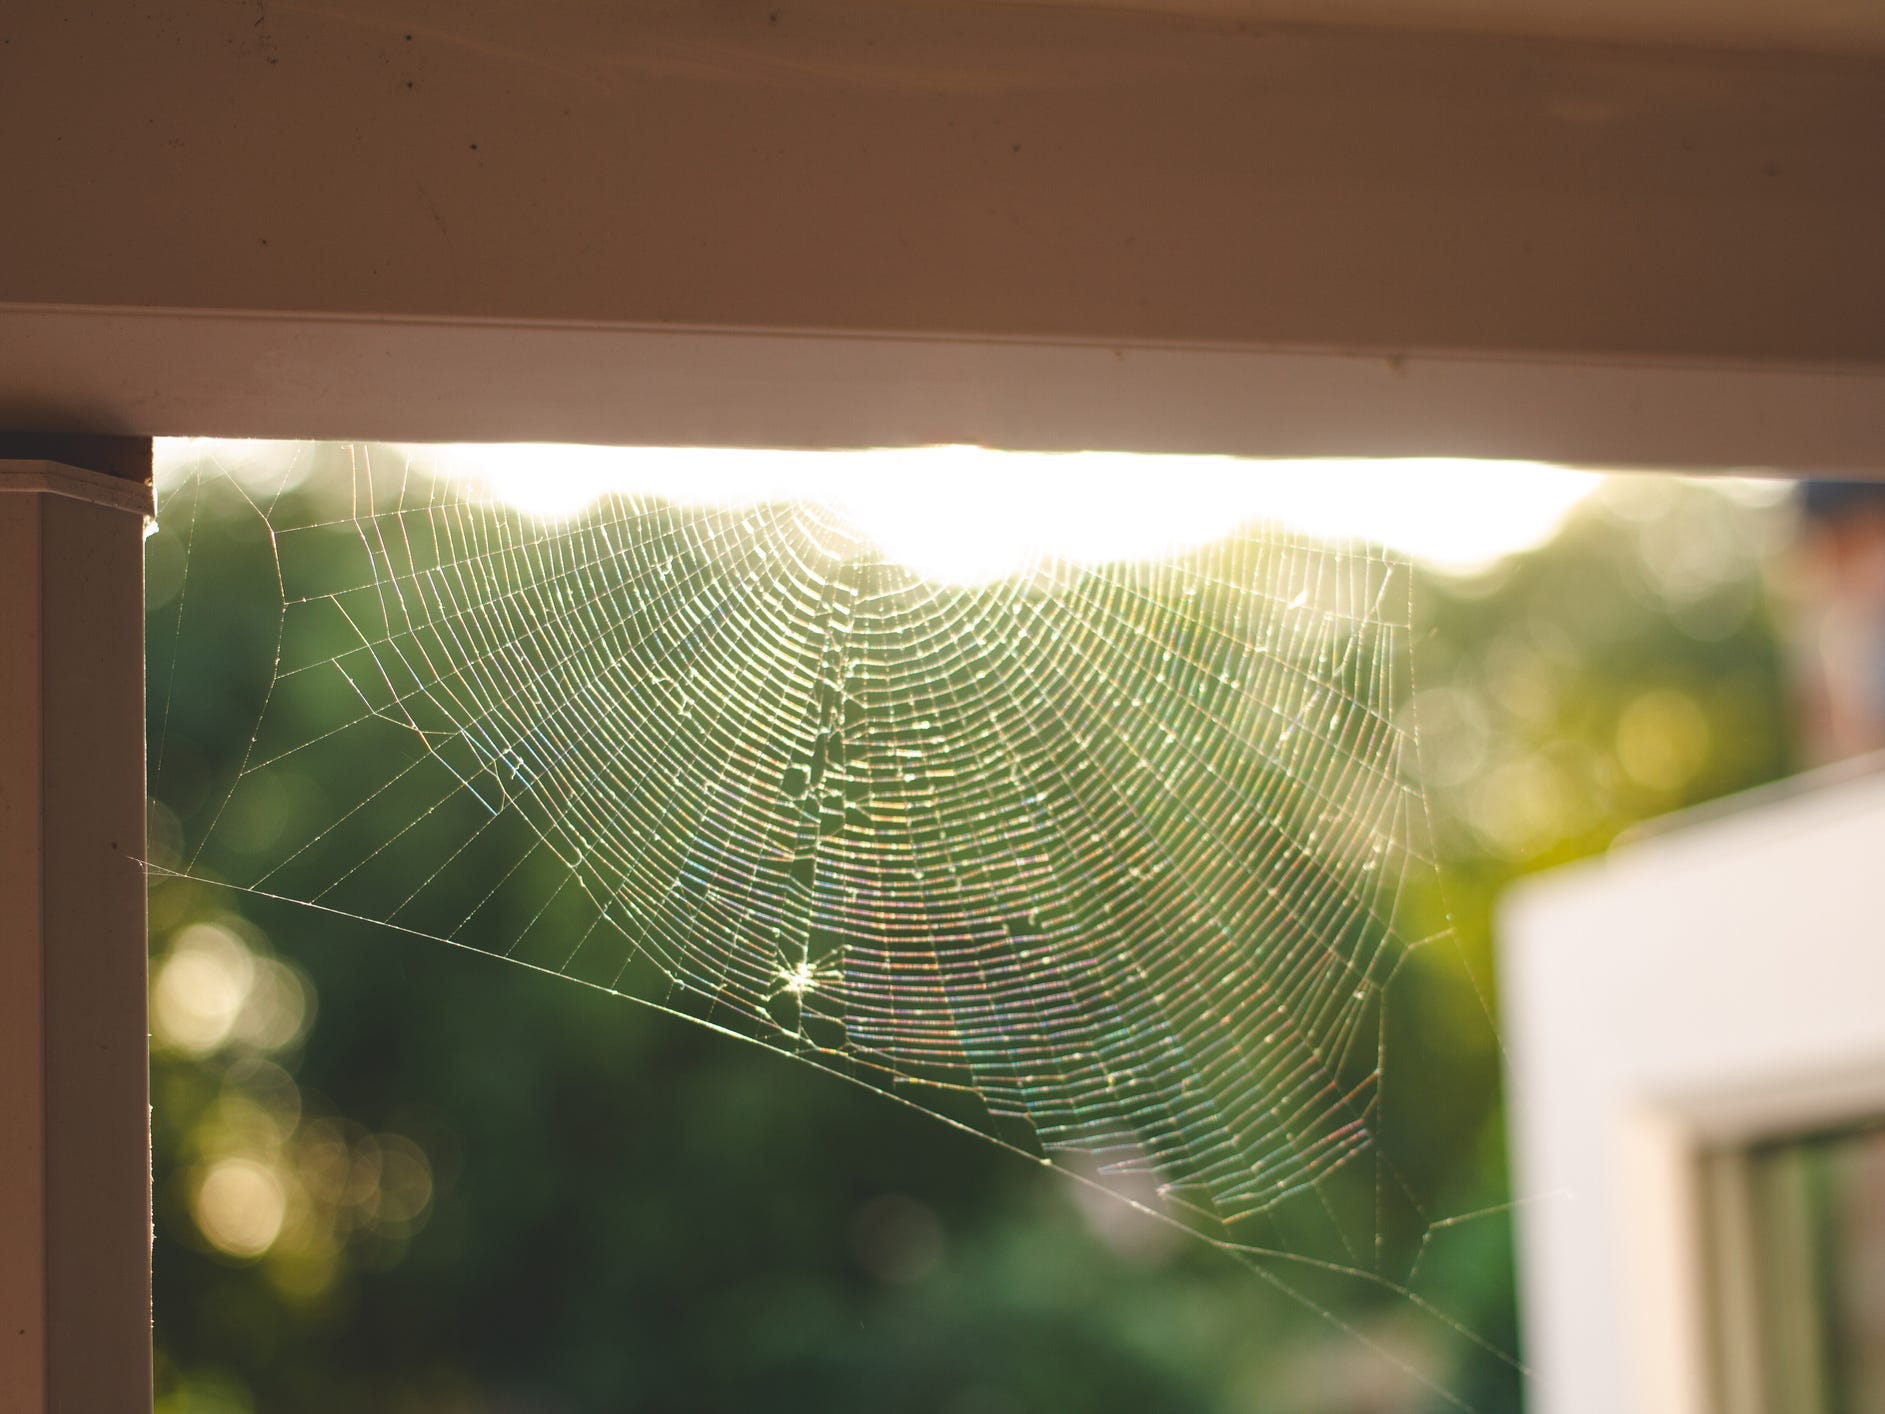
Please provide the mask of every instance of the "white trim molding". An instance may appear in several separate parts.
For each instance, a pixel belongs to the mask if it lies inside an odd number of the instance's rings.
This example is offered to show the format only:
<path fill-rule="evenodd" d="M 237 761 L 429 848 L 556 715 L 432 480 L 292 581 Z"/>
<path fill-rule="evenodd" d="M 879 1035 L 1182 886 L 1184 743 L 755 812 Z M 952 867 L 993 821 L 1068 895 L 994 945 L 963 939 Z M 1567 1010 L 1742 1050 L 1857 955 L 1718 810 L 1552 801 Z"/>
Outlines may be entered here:
<path fill-rule="evenodd" d="M 31 494 L 0 495 L 0 902 L 0 1136 L 0 1409 L 21 1414 L 148 1409 L 152 1400 L 151 1233 L 146 946 L 142 527 L 123 504 L 70 492 L 85 481 L 41 462 L 27 462 Z"/>
<path fill-rule="evenodd" d="M 1335 351 L 634 327 L 595 324 L 158 309 L 0 306 L 0 426 L 158 435 L 431 441 L 528 441 L 803 448 L 973 444 L 1017 450 L 1110 450 L 1280 458 L 1458 456 L 1612 467 L 1865 475 L 1885 472 L 1885 367 L 1810 368 L 1717 362 L 1357 353 Z"/>

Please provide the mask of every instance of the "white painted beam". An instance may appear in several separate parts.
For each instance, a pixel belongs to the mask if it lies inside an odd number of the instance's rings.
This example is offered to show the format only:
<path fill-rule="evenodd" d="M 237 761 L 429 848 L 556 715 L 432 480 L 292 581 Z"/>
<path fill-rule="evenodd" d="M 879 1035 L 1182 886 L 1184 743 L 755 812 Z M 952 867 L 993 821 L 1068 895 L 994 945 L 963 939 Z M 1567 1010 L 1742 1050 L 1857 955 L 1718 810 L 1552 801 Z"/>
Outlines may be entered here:
<path fill-rule="evenodd" d="M 97 0 L 29 0 L 9 14 L 0 59 L 0 119 L 12 219 L 0 224 L 0 419 L 17 426 L 311 435 L 820 443 L 923 440 L 1302 453 L 1469 451 L 1690 465 L 1881 462 L 1855 382 L 1821 388 L 1850 444 L 1837 450 L 1764 417 L 1813 375 L 1877 378 L 1885 347 L 1885 58 L 1266 27 L 1238 20 L 1075 7 L 812 0 L 659 7 L 588 0 L 521 8 L 489 0 L 238 4 L 193 0 L 139 10 Z M 1719 430 L 1656 404 L 1695 370 L 1732 370 L 1710 393 Z M 1513 362 L 1521 393 L 1490 377 L 1471 395 L 1494 431 L 1469 437 L 1457 370 Z M 98 368 L 49 390 L 48 338 L 56 360 L 95 351 Z"/>
<path fill-rule="evenodd" d="M 1029 450 L 1101 449 L 1259 456 L 1479 456 L 1600 466 L 1868 474 L 1885 470 L 1885 367 L 1836 370 L 1449 356 L 1389 357 L 1227 347 L 1185 348 L 400 319 L 204 314 L 178 310 L 45 310 L 0 306 L 0 366 L 11 356 L 12 382 L 0 382 L 0 424 L 239 437 L 820 447 L 969 443 Z"/>
<path fill-rule="evenodd" d="M 0 1408 L 12 1414 L 149 1409 L 151 1397 L 149 1120 L 145 969 L 142 516 L 123 507 L 128 481 L 42 462 L 0 460 L 0 1136 Z"/>

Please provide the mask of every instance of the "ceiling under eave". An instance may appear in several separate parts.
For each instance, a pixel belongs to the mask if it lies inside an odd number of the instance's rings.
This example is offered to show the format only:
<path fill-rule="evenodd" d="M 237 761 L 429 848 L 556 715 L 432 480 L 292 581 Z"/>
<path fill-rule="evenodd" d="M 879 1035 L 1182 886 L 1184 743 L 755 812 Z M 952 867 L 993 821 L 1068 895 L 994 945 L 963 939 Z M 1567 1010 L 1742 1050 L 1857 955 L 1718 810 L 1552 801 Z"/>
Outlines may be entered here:
<path fill-rule="evenodd" d="M 1601 42 L 1678 44 L 1702 47 L 1759 48 L 1828 53 L 1885 54 L 1885 0 L 974 0 L 979 3 L 1100 8 L 1282 25 L 1351 26 L 1401 30 L 1496 34 Z"/>

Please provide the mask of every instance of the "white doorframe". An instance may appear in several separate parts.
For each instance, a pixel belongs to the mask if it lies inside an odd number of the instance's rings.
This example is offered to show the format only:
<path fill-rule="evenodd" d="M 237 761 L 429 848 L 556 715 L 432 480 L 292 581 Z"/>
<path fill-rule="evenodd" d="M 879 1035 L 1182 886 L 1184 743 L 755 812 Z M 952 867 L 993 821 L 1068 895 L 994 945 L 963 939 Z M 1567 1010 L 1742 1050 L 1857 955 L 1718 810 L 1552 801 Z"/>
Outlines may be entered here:
<path fill-rule="evenodd" d="M 32 458 L 0 461 L 0 1140 L 0 1409 L 21 1414 L 149 1409 L 151 1397 L 149 1100 L 145 973 L 145 845 L 142 545 L 148 483 Z"/>

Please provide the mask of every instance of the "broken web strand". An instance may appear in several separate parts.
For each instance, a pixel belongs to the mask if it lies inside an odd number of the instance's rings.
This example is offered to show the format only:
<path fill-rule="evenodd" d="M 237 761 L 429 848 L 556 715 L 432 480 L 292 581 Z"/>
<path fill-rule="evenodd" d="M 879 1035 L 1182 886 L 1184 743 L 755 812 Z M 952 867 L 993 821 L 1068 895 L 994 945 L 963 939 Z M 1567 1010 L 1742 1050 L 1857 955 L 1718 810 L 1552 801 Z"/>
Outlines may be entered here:
<path fill-rule="evenodd" d="M 244 494 L 267 532 L 284 610 L 276 660 L 255 733 L 225 804 L 272 772 L 344 757 L 362 733 L 406 743 L 407 764 L 389 781 L 357 781 L 354 805 L 238 886 L 486 951 L 627 995 L 804 1059 L 934 1113 L 947 1093 L 974 1100 L 986 1118 L 941 1117 L 1036 1159 L 1095 1154 L 1113 1174 L 1156 1174 L 1173 1221 L 1341 1323 L 1280 1273 L 1310 1269 L 1393 1291 L 1494 1356 L 1515 1364 L 1411 1289 L 1435 1224 L 1379 1139 L 1386 993 L 1405 958 L 1447 934 L 1402 942 L 1399 912 L 1411 876 L 1432 869 L 1422 796 L 1408 784 L 1395 671 L 1405 661 L 1407 566 L 1371 548 L 1330 546 L 1279 528 L 1245 530 L 1136 565 L 1036 563 L 993 584 L 939 585 L 892 563 L 831 506 L 805 501 L 689 506 L 667 495 L 612 493 L 566 519 L 537 519 L 399 457 L 353 451 L 349 501 L 338 518 L 285 493 Z M 1398 1260 L 1384 1245 L 1391 1205 L 1413 1214 L 1419 1250 Z M 1358 1220 L 1351 1161 L 1373 1151 L 1372 1222 Z M 515 938 L 485 938 L 479 919 L 524 916 Z"/>

